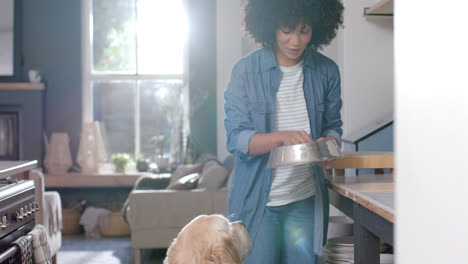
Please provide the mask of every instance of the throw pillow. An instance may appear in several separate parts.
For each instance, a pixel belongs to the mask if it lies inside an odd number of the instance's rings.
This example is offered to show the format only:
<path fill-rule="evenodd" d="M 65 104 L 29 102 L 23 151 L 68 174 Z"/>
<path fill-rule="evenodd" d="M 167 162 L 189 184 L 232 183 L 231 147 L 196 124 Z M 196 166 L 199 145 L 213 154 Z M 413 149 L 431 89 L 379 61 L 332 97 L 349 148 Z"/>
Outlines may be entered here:
<path fill-rule="evenodd" d="M 171 178 L 169 182 L 168 186 L 175 184 L 179 179 L 187 175 L 194 173 L 200 173 L 201 171 L 201 164 L 185 164 L 177 166 L 176 170 L 172 173 Z"/>
<path fill-rule="evenodd" d="M 200 164 L 204 164 L 206 162 L 210 160 L 216 160 L 216 156 L 215 156 L 212 154 L 208 153 L 204 153 L 199 156 L 195 162 L 196 163 Z"/>
<path fill-rule="evenodd" d="M 215 190 L 219 189 L 225 180 L 228 174 L 228 170 L 221 165 L 215 160 L 211 160 L 206 162 L 205 162 L 202 168 L 200 179 L 198 184 L 198 188 L 204 188 L 208 190 Z"/>
<path fill-rule="evenodd" d="M 192 189 L 196 186 L 198 181 L 200 177 L 200 174 L 198 173 L 192 173 L 181 178 L 176 182 L 173 184 L 169 185 L 166 189 L 183 190 Z"/>
<path fill-rule="evenodd" d="M 231 170 L 231 172 L 229 174 L 226 186 L 229 190 L 234 176 L 235 171 L 235 167 L 234 166 Z"/>

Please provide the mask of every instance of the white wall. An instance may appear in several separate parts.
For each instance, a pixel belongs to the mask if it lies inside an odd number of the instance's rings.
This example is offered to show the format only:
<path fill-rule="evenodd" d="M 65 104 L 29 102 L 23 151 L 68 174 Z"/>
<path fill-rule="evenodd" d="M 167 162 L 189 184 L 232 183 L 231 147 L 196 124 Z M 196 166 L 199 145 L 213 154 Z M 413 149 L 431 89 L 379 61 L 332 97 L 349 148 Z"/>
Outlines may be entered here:
<path fill-rule="evenodd" d="M 224 91 L 229 79 L 232 67 L 241 56 L 242 52 L 240 7 L 241 5 L 240 0 L 216 0 L 216 20 L 217 26 L 216 33 L 217 45 L 216 43 L 217 77 L 217 148 L 217 153 L 218 159 L 222 161 L 229 154 L 226 149 L 226 138 L 224 126 L 224 121 L 225 117 L 224 110 Z"/>
<path fill-rule="evenodd" d="M 342 77 L 342 97 L 344 104 L 342 112 L 344 137 L 362 129 L 368 125 L 388 116 L 388 114 L 393 112 L 393 19 L 385 17 L 370 19 L 362 16 L 363 9 L 373 4 L 376 0 L 344 0 L 345 9 L 344 18 L 344 28 L 339 30 L 336 38 L 322 52 L 339 64 Z M 233 65 L 240 57 L 245 55 L 257 47 L 244 38 L 241 29 L 240 7 L 244 0 L 217 0 L 217 107 L 218 112 L 217 119 L 217 141 L 218 159 L 223 160 L 228 154 L 225 145 L 225 133 L 223 121 L 225 117 L 223 108 L 224 102 L 223 95 Z"/>
<path fill-rule="evenodd" d="M 467 263 L 468 241 L 468 198 L 467 194 L 468 180 L 467 165 L 468 153 L 468 89 L 467 80 L 468 42 L 466 14 L 468 3 L 464 1 L 448 0 L 443 2 L 443 7 L 440 1 L 416 1 L 395 1 L 395 96 L 396 168 L 395 172 L 396 182 L 396 263 L 402 264 L 409 263 Z M 444 7 L 453 7 L 448 10 Z"/>
<path fill-rule="evenodd" d="M 14 73 L 13 65 L 14 63 L 13 35 L 14 27 L 13 29 L 14 21 L 14 0 L 3 0 L 0 4 L 0 67 L 0 75 L 12 76 Z"/>
<path fill-rule="evenodd" d="M 338 35 L 338 54 L 336 62 L 339 64 L 342 76 L 342 89 L 343 109 L 342 113 L 344 137 L 362 129 L 369 125 L 393 113 L 393 17 L 368 18 L 363 16 L 363 9 L 374 4 L 377 0 L 344 0 L 345 9 L 344 16 L 344 27 Z"/>

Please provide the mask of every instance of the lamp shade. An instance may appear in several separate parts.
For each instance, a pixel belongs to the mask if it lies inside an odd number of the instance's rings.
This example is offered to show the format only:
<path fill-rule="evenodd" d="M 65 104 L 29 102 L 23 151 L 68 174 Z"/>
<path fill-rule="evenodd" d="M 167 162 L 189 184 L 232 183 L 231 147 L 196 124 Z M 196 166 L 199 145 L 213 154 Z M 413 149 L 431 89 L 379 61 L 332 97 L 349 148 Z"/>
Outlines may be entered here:
<path fill-rule="evenodd" d="M 99 122 L 92 122 L 90 123 L 84 123 L 82 129 L 80 138 L 80 142 L 77 157 L 77 162 L 81 168 L 83 173 L 97 173 L 99 169 L 99 165 L 106 160 L 106 152 L 104 146 L 102 135 Z"/>
<path fill-rule="evenodd" d="M 67 172 L 72 165 L 72 160 L 69 145 L 69 138 L 67 133 L 52 133 L 49 145 L 47 149 L 44 161 L 44 165 L 48 172 L 52 174 L 62 174 Z"/>

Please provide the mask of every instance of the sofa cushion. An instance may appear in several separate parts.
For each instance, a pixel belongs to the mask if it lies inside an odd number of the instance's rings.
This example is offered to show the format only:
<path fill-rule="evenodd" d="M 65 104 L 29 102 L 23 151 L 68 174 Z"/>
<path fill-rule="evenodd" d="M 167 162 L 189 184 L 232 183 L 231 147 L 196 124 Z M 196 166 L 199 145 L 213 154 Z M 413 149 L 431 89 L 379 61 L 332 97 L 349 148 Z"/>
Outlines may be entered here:
<path fill-rule="evenodd" d="M 230 172 L 234 168 L 235 162 L 235 157 L 232 155 L 230 155 L 226 157 L 222 163 L 223 167 L 224 167 Z"/>
<path fill-rule="evenodd" d="M 148 175 L 143 175 L 139 177 L 137 181 L 135 182 L 134 189 L 139 190 L 147 190 L 164 189 L 168 186 L 171 178 L 171 175 L 167 173 L 168 174 L 164 173 L 160 174 Z"/>
<path fill-rule="evenodd" d="M 211 160 L 204 163 L 202 169 L 200 179 L 198 184 L 198 188 L 204 188 L 208 190 L 215 190 L 219 189 L 224 182 L 228 174 L 228 170 L 221 165 L 217 160 Z"/>
<path fill-rule="evenodd" d="M 195 163 L 197 164 L 186 164 L 178 165 L 175 171 L 173 172 L 170 180 L 168 186 L 175 184 L 179 179 L 187 175 L 194 173 L 200 173 L 201 171 L 201 164 Z"/>
<path fill-rule="evenodd" d="M 222 164 L 228 171 L 229 172 L 227 177 L 225 179 L 221 185 L 221 189 L 225 188 L 229 189 L 231 184 L 234 172 L 235 166 L 235 157 L 232 155 L 230 155 L 226 157 Z"/>
<path fill-rule="evenodd" d="M 227 183 L 226 182 L 226 187 L 229 189 L 231 185 L 234 175 L 235 171 L 235 167 L 233 167 L 228 176 Z"/>
<path fill-rule="evenodd" d="M 136 182 L 132 191 L 137 190 L 148 190 L 165 189 L 169 184 L 172 175 L 163 173 L 164 174 L 150 175 L 144 175 L 140 176 Z M 127 208 L 129 205 L 129 199 L 128 196 L 121 211 L 123 217 L 126 222 L 128 223 L 127 214 Z"/>
<path fill-rule="evenodd" d="M 169 185 L 166 189 L 180 190 L 193 189 L 197 184 L 200 177 L 200 174 L 198 173 L 192 173 L 181 178 L 177 181 L 174 183 Z"/>

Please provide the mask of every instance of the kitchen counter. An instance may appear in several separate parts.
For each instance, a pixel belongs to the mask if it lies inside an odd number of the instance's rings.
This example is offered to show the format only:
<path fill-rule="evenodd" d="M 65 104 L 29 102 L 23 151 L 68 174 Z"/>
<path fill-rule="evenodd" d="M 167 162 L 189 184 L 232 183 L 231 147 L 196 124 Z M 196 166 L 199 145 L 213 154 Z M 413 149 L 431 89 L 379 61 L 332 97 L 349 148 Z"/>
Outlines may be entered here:
<path fill-rule="evenodd" d="M 359 175 L 357 176 L 331 176 L 327 177 L 327 181 L 330 192 L 330 203 L 354 220 L 354 263 L 366 264 L 369 263 L 379 263 L 380 255 L 380 239 L 393 246 L 394 206 L 394 175 Z"/>
<path fill-rule="evenodd" d="M 339 194 L 354 201 L 392 223 L 394 223 L 394 179 L 393 175 L 362 175 L 358 176 L 334 176 L 328 178 L 330 188 Z"/>

